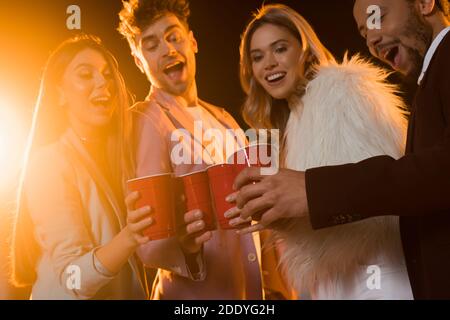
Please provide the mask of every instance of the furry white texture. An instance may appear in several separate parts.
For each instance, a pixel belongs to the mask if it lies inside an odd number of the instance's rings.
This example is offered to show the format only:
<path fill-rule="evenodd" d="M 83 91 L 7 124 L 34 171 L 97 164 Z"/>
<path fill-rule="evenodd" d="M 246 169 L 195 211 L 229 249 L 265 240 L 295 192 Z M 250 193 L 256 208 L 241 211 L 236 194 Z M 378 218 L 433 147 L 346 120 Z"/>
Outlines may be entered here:
<path fill-rule="evenodd" d="M 315 167 L 358 162 L 367 158 L 380 155 L 387 155 L 397 158 L 403 156 L 406 137 L 407 125 L 405 107 L 402 101 L 396 94 L 396 87 L 386 83 L 387 72 L 356 56 L 350 59 L 344 58 L 344 63 L 318 67 L 316 77 L 308 84 L 304 96 L 294 105 L 290 105 L 291 112 L 286 131 L 286 150 L 285 167 L 302 171 Z M 282 264 L 288 278 L 297 292 L 310 292 L 313 297 L 318 285 L 327 290 L 334 290 L 337 282 L 352 276 L 359 266 L 376 262 L 377 257 L 384 256 L 389 263 L 396 264 L 402 263 L 403 257 L 398 226 L 398 217 L 385 216 L 314 231 L 307 219 L 291 225 L 277 235 L 285 242 L 285 251 L 282 257 Z"/>

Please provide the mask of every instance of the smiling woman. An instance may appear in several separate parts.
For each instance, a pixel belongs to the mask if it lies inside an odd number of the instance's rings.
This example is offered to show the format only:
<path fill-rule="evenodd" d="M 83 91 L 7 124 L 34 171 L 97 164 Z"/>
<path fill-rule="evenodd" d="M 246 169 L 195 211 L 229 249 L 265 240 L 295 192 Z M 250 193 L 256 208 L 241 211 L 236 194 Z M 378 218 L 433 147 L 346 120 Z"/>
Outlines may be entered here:
<path fill-rule="evenodd" d="M 282 256 L 282 265 L 291 284 L 299 295 L 308 293 L 312 299 L 411 299 L 412 295 L 400 242 L 397 217 L 386 217 L 314 231 L 309 219 L 285 214 L 282 221 L 278 217 L 285 212 L 283 205 L 295 207 L 299 204 L 298 198 L 291 202 L 285 191 L 277 192 L 277 185 L 285 182 L 297 195 L 302 186 L 292 189 L 296 185 L 286 172 L 305 171 L 310 168 L 358 162 L 368 157 L 387 154 L 394 158 L 400 157 L 404 147 L 406 124 L 403 113 L 403 103 L 395 94 L 395 88 L 386 83 L 386 72 L 355 56 L 350 59 L 346 57 L 342 63 L 337 63 L 329 51 L 324 47 L 310 24 L 296 11 L 284 5 L 264 5 L 255 15 L 242 36 L 241 51 L 241 83 L 248 96 L 243 109 L 244 117 L 253 128 L 267 127 L 280 130 L 280 136 L 284 137 L 280 156 L 282 169 L 279 174 L 265 177 L 256 185 L 249 185 L 241 189 L 238 180 L 249 176 L 250 170 L 242 174 L 235 183 L 240 192 L 236 198 L 241 220 L 264 211 L 259 222 L 240 231 L 243 234 L 273 227 L 272 222 L 284 222 L 276 226 L 276 234 L 283 243 Z M 383 282 L 381 290 L 373 291 L 367 285 L 372 278 L 368 277 L 368 265 L 382 266 L 380 277 Z M 275 103 L 279 99 L 287 108 L 281 111 Z M 282 205 L 275 205 L 274 199 L 281 199 Z M 356 214 L 349 219 L 358 219 Z"/>
<path fill-rule="evenodd" d="M 100 39 L 91 35 L 79 34 L 61 43 L 50 56 L 44 68 L 38 97 L 32 120 L 31 131 L 18 190 L 18 198 L 11 243 L 11 279 L 16 286 L 32 286 L 32 299 L 140 299 L 145 297 L 145 283 L 141 282 L 139 266 L 131 258 L 138 245 L 137 236 L 152 222 L 148 219 L 136 225 L 126 220 L 123 199 L 123 182 L 132 170 L 131 153 L 126 142 L 131 132 L 129 106 L 130 98 L 115 57 L 103 45 Z M 71 277 L 72 270 L 79 270 L 79 281 Z M 71 279 L 80 285 L 69 285 Z"/>

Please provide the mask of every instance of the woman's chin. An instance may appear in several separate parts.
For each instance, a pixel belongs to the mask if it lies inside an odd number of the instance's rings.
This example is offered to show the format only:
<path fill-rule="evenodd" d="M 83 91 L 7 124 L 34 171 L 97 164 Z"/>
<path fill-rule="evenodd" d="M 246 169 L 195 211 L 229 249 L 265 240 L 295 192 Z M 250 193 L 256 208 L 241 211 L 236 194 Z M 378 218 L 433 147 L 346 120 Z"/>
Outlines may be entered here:
<path fill-rule="evenodd" d="M 89 124 L 95 129 L 101 129 L 107 127 L 111 122 L 111 117 L 97 117 L 90 119 Z"/>
<path fill-rule="evenodd" d="M 276 100 L 284 100 L 288 98 L 289 94 L 283 90 L 272 90 L 268 92 L 271 97 Z"/>

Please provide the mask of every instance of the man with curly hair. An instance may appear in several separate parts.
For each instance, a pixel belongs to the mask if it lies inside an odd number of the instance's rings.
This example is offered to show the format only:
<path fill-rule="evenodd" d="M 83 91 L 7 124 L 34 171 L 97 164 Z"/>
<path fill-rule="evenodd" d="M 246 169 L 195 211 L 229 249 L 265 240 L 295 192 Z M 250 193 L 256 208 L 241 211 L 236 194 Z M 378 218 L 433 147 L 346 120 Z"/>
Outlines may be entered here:
<path fill-rule="evenodd" d="M 221 131 L 225 138 L 227 129 L 240 129 L 231 115 L 223 109 L 200 100 L 197 95 L 195 55 L 198 51 L 197 42 L 188 24 L 189 6 L 187 0 L 132 0 L 123 2 L 123 8 L 119 15 L 120 19 L 119 31 L 128 41 L 136 64 L 147 77 L 152 87 L 145 101 L 137 103 L 134 107 L 137 125 L 136 136 L 137 147 L 136 151 L 137 177 L 172 172 L 177 176 L 205 169 L 209 164 L 220 163 L 222 155 L 215 153 L 209 154 L 205 141 L 198 141 L 194 134 L 194 121 L 201 121 L 204 130 L 212 129 Z M 261 239 L 256 235 L 238 236 L 234 230 L 222 230 L 206 231 L 202 212 L 195 210 L 184 214 L 184 224 L 176 238 L 152 241 L 138 249 L 138 255 L 147 267 L 159 269 L 152 296 L 157 299 L 264 299 L 264 287 L 271 295 L 288 296 L 276 268 L 276 254 L 270 250 L 261 255 Z M 191 163 L 177 163 L 170 157 L 179 141 L 172 141 L 172 133 L 179 129 L 187 130 L 192 137 L 188 147 Z M 235 141 L 222 141 L 223 151 L 245 146 L 245 135 L 236 135 Z M 266 273 L 261 269 L 264 262 Z"/>

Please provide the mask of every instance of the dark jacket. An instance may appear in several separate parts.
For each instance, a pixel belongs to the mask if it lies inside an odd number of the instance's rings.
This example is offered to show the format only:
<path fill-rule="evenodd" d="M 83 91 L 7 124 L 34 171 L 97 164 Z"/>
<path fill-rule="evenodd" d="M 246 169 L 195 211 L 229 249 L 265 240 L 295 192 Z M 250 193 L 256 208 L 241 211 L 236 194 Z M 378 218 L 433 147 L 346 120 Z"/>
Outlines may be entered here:
<path fill-rule="evenodd" d="M 424 78 L 419 87 L 413 103 L 409 127 L 406 154 L 402 159 L 395 160 L 387 156 L 375 157 L 356 164 L 312 169 L 306 172 L 306 183 L 308 202 L 313 228 L 318 229 L 382 215 L 400 215 L 400 226 L 406 261 L 415 299 L 450 299 L 450 114 L 450 32 L 440 44 L 433 57 Z"/>

